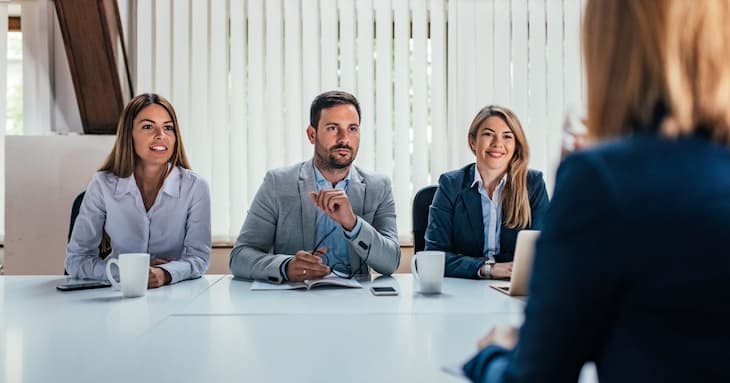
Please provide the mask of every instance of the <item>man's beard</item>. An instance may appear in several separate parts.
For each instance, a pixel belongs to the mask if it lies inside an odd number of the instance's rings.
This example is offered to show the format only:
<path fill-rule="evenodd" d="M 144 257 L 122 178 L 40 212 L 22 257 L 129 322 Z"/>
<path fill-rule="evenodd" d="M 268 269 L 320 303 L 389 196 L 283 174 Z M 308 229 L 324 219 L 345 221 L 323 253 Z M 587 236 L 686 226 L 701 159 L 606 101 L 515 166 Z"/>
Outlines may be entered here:
<path fill-rule="evenodd" d="M 330 169 L 344 169 L 350 166 L 354 160 L 355 156 L 355 152 L 351 147 L 344 145 L 337 145 L 329 149 L 329 154 L 326 158 L 318 153 L 317 155 L 319 158 L 321 164 L 326 166 Z M 350 151 L 351 155 L 349 158 L 342 158 L 335 152 L 339 149 L 346 149 Z"/>

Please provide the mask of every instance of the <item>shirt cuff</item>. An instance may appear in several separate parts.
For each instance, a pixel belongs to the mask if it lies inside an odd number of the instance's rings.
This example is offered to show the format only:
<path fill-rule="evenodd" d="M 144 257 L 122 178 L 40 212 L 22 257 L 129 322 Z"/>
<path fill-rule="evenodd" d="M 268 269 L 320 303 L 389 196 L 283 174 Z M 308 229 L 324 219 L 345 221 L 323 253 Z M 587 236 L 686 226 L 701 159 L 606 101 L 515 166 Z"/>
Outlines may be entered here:
<path fill-rule="evenodd" d="M 496 264 L 494 260 L 493 256 L 489 256 L 488 258 L 484 260 L 480 260 L 480 262 L 477 268 L 477 272 L 476 273 L 478 278 L 481 279 L 489 279 L 489 278 L 481 273 L 482 268 L 485 264 L 490 263 L 491 263 L 492 267 L 492 271 L 495 264 Z"/>
<path fill-rule="evenodd" d="M 170 285 L 181 281 L 190 278 L 192 271 L 192 267 L 190 263 L 177 260 L 171 262 L 152 267 L 157 267 L 163 269 L 169 273 L 171 278 Z"/>
<path fill-rule="evenodd" d="M 486 371 L 486 382 L 499 382 L 503 380 L 503 376 L 506 369 L 508 365 L 508 359 L 505 355 L 494 358 L 488 365 Z"/>
<path fill-rule="evenodd" d="M 286 269 L 288 264 L 292 259 L 292 257 L 289 257 L 289 258 L 282 262 L 280 265 L 279 271 L 283 281 L 288 281 L 288 277 L 286 273 Z"/>
<path fill-rule="evenodd" d="M 92 278 L 99 280 L 109 280 L 106 274 L 106 264 L 105 260 L 94 264 Z M 111 272 L 116 281 L 120 281 L 119 274 L 119 269 L 117 265 L 111 268 Z"/>
<path fill-rule="evenodd" d="M 478 382 L 498 382 L 502 381 L 502 377 L 508 364 L 509 351 L 499 346 L 494 345 L 490 345 L 479 352 L 462 367 L 463 372 L 471 381 Z"/>
<path fill-rule="evenodd" d="M 358 236 L 362 226 L 362 222 L 360 218 L 361 217 L 356 217 L 356 224 L 352 231 L 347 231 L 347 230 L 343 228 L 343 231 L 345 235 L 348 239 L 351 239 Z"/>

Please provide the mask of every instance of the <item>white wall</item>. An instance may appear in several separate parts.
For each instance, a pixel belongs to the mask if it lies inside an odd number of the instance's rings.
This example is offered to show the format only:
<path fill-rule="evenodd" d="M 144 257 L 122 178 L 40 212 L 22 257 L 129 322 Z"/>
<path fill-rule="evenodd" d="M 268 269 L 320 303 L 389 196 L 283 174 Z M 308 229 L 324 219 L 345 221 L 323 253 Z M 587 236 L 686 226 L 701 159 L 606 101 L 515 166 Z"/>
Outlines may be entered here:
<path fill-rule="evenodd" d="M 6 91 L 7 87 L 6 44 L 6 35 L 9 9 L 11 14 L 17 16 L 17 9 L 8 7 L 20 7 L 19 13 L 22 18 L 23 48 L 23 93 L 24 135 L 45 135 L 57 133 L 82 132 L 81 121 L 64 46 L 53 4 L 50 0 L 20 1 L 12 5 L 0 4 L 0 80 L 0 153 L 0 200 L 4 201 L 5 146 L 4 142 L 6 125 Z M 2 242 L 5 229 L 4 215 L 0 214 L 0 242 Z"/>
<path fill-rule="evenodd" d="M 7 168 L 5 174 L 6 189 L 5 210 L 6 227 L 5 238 L 5 261 L 4 266 L 6 274 L 63 274 L 64 261 L 71 207 L 75 197 L 85 189 L 93 174 L 112 148 L 114 136 L 6 136 L 5 143 Z"/>

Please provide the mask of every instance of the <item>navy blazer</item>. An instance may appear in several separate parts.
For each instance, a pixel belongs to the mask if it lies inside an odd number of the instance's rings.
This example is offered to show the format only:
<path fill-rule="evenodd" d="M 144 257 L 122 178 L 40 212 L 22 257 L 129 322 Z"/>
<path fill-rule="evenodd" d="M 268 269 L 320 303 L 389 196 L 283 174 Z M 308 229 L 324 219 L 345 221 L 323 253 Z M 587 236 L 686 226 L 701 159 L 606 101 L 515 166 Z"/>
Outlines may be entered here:
<path fill-rule="evenodd" d="M 477 185 L 472 187 L 476 166 L 472 163 L 463 168 L 442 174 L 429 213 L 429 220 L 425 236 L 425 250 L 440 250 L 446 252 L 445 276 L 476 279 L 478 270 L 484 262 L 483 250 L 485 241 L 481 199 Z M 530 229 L 541 229 L 544 217 L 549 205 L 545 184 L 541 172 L 536 170 L 529 170 L 527 176 L 527 185 L 532 218 Z M 500 237 L 500 253 L 495 256 L 497 262 L 512 262 L 518 229 L 509 229 L 502 223 Z"/>
<path fill-rule="evenodd" d="M 669 140 L 646 132 L 571 156 L 560 166 L 553 198 L 536 251 L 524 321 L 515 351 L 507 351 L 496 346 L 487 347 L 463 368 L 474 382 L 575 382 L 584 362 L 595 361 L 600 383 L 628 382 L 730 382 L 728 347 L 730 343 L 730 173 L 730 149 L 698 136 Z"/>

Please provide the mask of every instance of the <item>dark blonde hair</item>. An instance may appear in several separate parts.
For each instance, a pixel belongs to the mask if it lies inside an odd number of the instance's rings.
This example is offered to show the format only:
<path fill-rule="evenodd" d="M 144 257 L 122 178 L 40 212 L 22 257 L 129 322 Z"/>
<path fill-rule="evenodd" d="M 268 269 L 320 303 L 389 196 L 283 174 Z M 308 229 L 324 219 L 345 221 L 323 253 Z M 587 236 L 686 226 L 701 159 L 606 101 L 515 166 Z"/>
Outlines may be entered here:
<path fill-rule="evenodd" d="M 167 111 L 172 120 L 176 139 L 174 148 L 169 162 L 174 166 L 179 166 L 183 168 L 190 169 L 190 167 L 179 130 L 178 121 L 174 109 L 169 101 L 159 95 L 152 93 L 145 93 L 134 97 L 125 107 L 118 121 L 116 133 L 116 139 L 112 150 L 99 170 L 102 171 L 108 171 L 121 178 L 125 178 L 131 176 L 134 170 L 137 160 L 137 156 L 134 150 L 134 145 L 132 135 L 134 119 L 146 107 L 153 104 L 159 105 Z"/>
<path fill-rule="evenodd" d="M 523 128 L 517 116 L 509 108 L 493 105 L 489 105 L 480 110 L 474 118 L 468 132 L 468 141 L 471 151 L 476 154 L 472 146 L 476 139 L 480 126 L 490 117 L 499 117 L 509 126 L 515 138 L 515 149 L 507 170 L 507 180 L 504 192 L 502 196 L 503 208 L 503 219 L 505 226 L 512 229 L 529 227 L 531 223 L 531 210 L 527 186 L 527 177 L 529 157 L 529 148 Z"/>
<path fill-rule="evenodd" d="M 605 138 L 626 135 L 641 129 L 657 129 L 656 110 L 663 107 L 665 119 L 659 127 L 665 136 L 675 136 L 701 130 L 717 142 L 730 146 L 730 39 L 730 29 L 726 24 L 730 17 L 730 2 L 717 0 L 690 1 L 684 0 L 640 1 L 632 0 L 589 0 L 586 6 L 582 34 L 582 41 L 587 83 L 587 124 L 591 135 L 597 138 Z"/>

